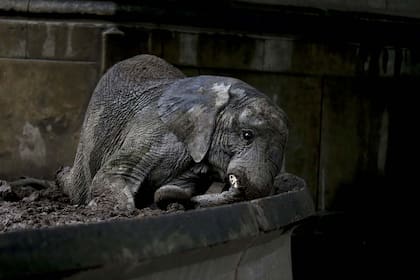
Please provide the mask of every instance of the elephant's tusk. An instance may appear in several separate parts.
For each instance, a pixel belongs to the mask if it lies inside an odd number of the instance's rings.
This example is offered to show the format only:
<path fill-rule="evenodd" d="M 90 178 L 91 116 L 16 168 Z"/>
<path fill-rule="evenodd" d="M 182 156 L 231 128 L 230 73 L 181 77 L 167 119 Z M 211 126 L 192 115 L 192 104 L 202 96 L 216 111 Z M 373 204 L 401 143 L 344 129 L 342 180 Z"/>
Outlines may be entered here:
<path fill-rule="evenodd" d="M 230 174 L 229 177 L 229 182 L 231 186 L 232 187 L 237 189 L 239 188 L 238 184 L 238 180 L 236 176 L 232 174 Z"/>

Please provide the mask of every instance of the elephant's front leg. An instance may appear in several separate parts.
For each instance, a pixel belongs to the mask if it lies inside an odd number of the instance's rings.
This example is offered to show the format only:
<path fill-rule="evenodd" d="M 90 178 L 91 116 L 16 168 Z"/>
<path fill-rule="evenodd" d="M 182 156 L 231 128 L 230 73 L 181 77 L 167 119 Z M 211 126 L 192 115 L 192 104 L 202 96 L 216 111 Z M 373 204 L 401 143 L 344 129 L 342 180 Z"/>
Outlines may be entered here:
<path fill-rule="evenodd" d="M 211 194 L 207 194 L 195 196 L 191 198 L 191 201 L 194 208 L 198 208 L 215 206 L 227 204 L 242 201 L 246 200 L 245 199 L 244 194 L 238 190 L 234 189 L 229 189 L 228 191 L 224 191 L 220 193 Z"/>
<path fill-rule="evenodd" d="M 208 207 L 226 204 L 242 201 L 246 200 L 243 187 L 239 183 L 237 179 L 234 175 L 229 175 L 229 189 L 220 193 L 210 194 L 198 195 L 191 198 L 192 203 L 194 208 Z"/>
<path fill-rule="evenodd" d="M 119 153 L 107 162 L 97 173 L 93 179 L 91 186 L 92 198 L 93 198 L 89 205 L 95 205 L 96 200 L 101 196 L 106 197 L 114 206 L 114 208 L 131 210 L 136 208 L 136 204 L 135 197 L 150 170 L 156 165 L 157 161 L 156 157 L 150 157 L 144 156 L 140 158 L 134 153 L 127 154 Z"/>
<path fill-rule="evenodd" d="M 177 203 L 182 205 L 187 208 L 191 208 L 195 206 L 191 202 L 191 198 L 196 195 L 201 194 L 207 191 L 212 182 L 210 177 L 207 172 L 208 170 L 207 166 L 199 164 L 194 166 L 193 168 L 189 170 L 157 189 L 154 195 L 154 200 L 157 206 L 162 209 L 166 209 L 169 205 L 173 203 Z"/>

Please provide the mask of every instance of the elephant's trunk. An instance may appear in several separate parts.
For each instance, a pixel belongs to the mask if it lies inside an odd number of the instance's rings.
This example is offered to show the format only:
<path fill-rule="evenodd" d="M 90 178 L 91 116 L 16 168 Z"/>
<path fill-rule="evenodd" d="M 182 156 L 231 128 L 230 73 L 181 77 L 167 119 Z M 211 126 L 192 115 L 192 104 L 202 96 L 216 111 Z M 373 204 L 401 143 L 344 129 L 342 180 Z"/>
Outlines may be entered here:
<path fill-rule="evenodd" d="M 230 185 L 230 187 L 238 190 L 243 193 L 246 199 L 253 199 L 269 195 L 273 193 L 273 186 L 274 178 L 269 170 L 269 168 L 265 169 L 256 167 L 249 168 L 237 166 L 234 164 L 230 164 L 227 172 Z"/>

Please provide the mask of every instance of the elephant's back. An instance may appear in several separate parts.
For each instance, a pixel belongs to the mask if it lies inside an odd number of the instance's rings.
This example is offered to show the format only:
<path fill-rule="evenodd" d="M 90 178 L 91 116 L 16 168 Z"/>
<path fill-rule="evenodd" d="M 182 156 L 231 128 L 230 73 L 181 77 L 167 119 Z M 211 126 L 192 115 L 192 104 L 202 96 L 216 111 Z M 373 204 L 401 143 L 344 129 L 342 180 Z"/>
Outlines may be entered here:
<path fill-rule="evenodd" d="M 152 55 L 138 55 L 120 62 L 111 67 L 105 75 L 110 75 L 117 79 L 121 81 L 129 82 L 140 83 L 146 82 L 151 80 L 174 79 L 180 79 L 186 77 L 180 70 L 166 62 L 166 61 L 162 59 Z"/>
<path fill-rule="evenodd" d="M 98 83 L 92 95 L 88 110 L 91 108 L 95 110 L 95 106 L 108 106 L 119 105 L 119 102 L 126 106 L 127 102 L 132 102 L 141 95 L 147 94 L 148 88 L 158 86 L 174 80 L 185 78 L 185 75 L 179 70 L 162 59 L 152 55 L 139 55 L 120 62 L 111 67 L 102 77 Z"/>
<path fill-rule="evenodd" d="M 99 82 L 92 96 L 86 113 L 81 135 L 80 144 L 82 147 L 83 160 L 89 173 L 87 177 L 93 178 L 96 173 L 109 156 L 113 154 L 116 149 L 121 146 L 125 138 L 125 134 L 129 129 L 127 126 L 137 113 L 146 107 L 153 106 L 163 90 L 176 79 L 184 78 L 184 75 L 177 69 L 159 58 L 148 55 L 141 55 L 119 62 L 106 72 Z"/>

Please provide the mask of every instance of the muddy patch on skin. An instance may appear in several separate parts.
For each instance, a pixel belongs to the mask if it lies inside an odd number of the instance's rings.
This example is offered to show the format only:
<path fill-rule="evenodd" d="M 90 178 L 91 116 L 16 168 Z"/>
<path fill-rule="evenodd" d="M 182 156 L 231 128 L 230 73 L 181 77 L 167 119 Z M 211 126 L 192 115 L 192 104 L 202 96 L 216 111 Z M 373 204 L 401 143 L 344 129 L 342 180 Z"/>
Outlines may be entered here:
<path fill-rule="evenodd" d="M 181 211 L 183 211 L 176 207 L 165 211 L 159 209 L 151 208 L 136 209 L 129 211 L 127 210 L 115 209 L 113 202 L 105 192 L 98 196 L 96 200 L 98 204 L 89 207 L 84 205 L 71 205 L 68 197 L 56 186 L 47 189 L 37 190 L 31 187 L 10 188 L 8 184 L 0 181 L 0 232 L 6 232 L 27 229 L 33 229 L 75 224 L 93 223 L 118 219 L 134 219 L 166 214 Z"/>

